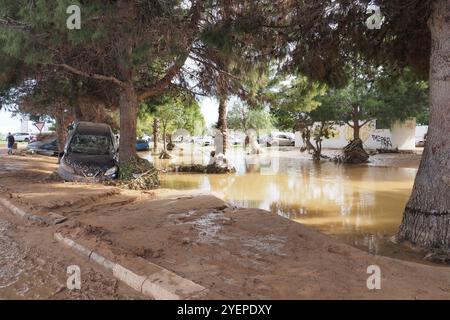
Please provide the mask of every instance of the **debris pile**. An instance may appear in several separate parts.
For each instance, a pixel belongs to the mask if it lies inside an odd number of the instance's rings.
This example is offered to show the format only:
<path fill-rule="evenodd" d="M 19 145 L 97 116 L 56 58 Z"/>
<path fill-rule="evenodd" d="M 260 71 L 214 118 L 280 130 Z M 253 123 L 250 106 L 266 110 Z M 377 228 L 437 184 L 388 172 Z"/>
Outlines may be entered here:
<path fill-rule="evenodd" d="M 209 173 L 235 173 L 236 171 L 234 167 L 232 165 L 227 159 L 224 154 L 220 153 L 216 155 L 214 150 L 211 153 L 211 157 L 209 163 L 206 167 L 206 172 Z"/>
<path fill-rule="evenodd" d="M 47 177 L 42 180 L 42 182 L 62 182 L 64 181 L 59 175 L 57 171 L 58 170 L 55 170 Z"/>
<path fill-rule="evenodd" d="M 169 142 L 166 147 L 168 151 L 171 151 L 175 148 L 175 144 L 171 142 Z"/>
<path fill-rule="evenodd" d="M 173 157 L 166 151 L 164 150 L 160 153 L 159 158 L 160 159 L 170 159 Z"/>
<path fill-rule="evenodd" d="M 119 163 L 119 174 L 117 180 L 105 181 L 105 184 L 117 186 L 122 187 L 133 190 L 148 190 L 157 188 L 160 184 L 159 178 L 158 171 L 149 161 L 138 157 L 136 157 L 125 162 Z"/>
<path fill-rule="evenodd" d="M 215 151 L 211 151 L 211 158 L 208 165 L 197 164 L 187 165 L 181 165 L 173 167 L 173 171 L 178 172 L 197 173 L 220 174 L 227 174 L 236 172 L 235 168 L 228 162 L 224 155 L 220 153 L 216 157 Z"/>
<path fill-rule="evenodd" d="M 337 156 L 333 159 L 335 162 L 339 162 L 351 164 L 358 164 L 367 162 L 369 158 L 369 154 L 365 151 L 363 147 L 363 143 L 361 139 L 356 139 L 351 141 L 348 145 L 344 147 L 342 155 Z"/>
<path fill-rule="evenodd" d="M 207 173 L 207 167 L 203 165 L 199 164 L 195 164 L 191 165 L 181 165 L 174 168 L 174 171 L 178 172 L 197 173 Z"/>

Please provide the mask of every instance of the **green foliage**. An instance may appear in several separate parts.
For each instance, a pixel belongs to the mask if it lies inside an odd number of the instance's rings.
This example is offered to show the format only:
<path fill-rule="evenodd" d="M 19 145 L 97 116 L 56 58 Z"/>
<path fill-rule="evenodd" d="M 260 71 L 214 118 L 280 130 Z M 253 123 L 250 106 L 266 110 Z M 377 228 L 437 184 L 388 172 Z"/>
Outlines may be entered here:
<path fill-rule="evenodd" d="M 264 129 L 270 130 L 274 127 L 273 123 L 274 121 L 270 112 L 266 110 L 261 107 L 255 107 L 251 108 L 247 103 L 243 102 L 236 102 L 231 109 L 228 114 L 227 118 L 228 128 L 235 130 L 240 130 L 245 132 L 249 129 L 253 129 L 257 131 Z"/>
<path fill-rule="evenodd" d="M 414 73 L 410 69 L 406 69 L 399 75 L 392 75 L 387 71 L 383 73 L 377 81 L 377 99 L 381 102 L 374 111 L 374 117 L 378 120 L 384 121 L 391 124 L 396 120 L 403 121 L 412 117 L 417 117 L 419 123 L 428 123 L 429 111 L 429 91 L 428 82 L 422 80 Z"/>
<path fill-rule="evenodd" d="M 292 131 L 296 129 L 298 122 L 302 120 L 304 114 L 309 113 L 321 105 L 320 97 L 325 94 L 326 87 L 303 76 L 299 76 L 294 78 L 290 77 L 286 79 L 279 79 L 271 95 L 271 111 L 276 120 L 276 126 L 280 129 Z"/>
<path fill-rule="evenodd" d="M 398 120 L 403 121 L 411 117 L 420 116 L 425 119 L 428 108 L 428 87 L 427 82 L 421 80 L 413 73 L 406 69 L 398 75 L 389 70 L 372 70 L 371 75 L 358 70 L 352 81 L 345 87 L 341 89 L 329 89 L 326 94 L 321 100 L 322 106 L 325 107 L 336 120 L 341 120 L 353 124 L 353 113 L 357 110 L 357 119 L 364 121 L 376 119 L 384 123 L 391 124 Z"/>
<path fill-rule="evenodd" d="M 148 125 L 148 127 L 143 129 L 144 131 L 152 127 L 153 118 L 158 118 L 166 132 L 166 133 L 170 134 L 179 129 L 187 130 L 192 135 L 201 134 L 205 127 L 205 121 L 199 105 L 192 95 L 172 91 L 164 95 L 150 99 L 141 105 L 138 115 L 139 123 Z"/>

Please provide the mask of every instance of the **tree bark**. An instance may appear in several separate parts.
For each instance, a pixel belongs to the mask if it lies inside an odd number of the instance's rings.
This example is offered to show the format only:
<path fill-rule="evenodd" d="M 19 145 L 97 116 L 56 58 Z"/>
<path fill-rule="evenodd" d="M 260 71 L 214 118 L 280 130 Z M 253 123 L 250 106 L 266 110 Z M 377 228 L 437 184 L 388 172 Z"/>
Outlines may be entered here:
<path fill-rule="evenodd" d="M 163 133 L 163 150 L 165 154 L 166 151 L 166 125 L 167 125 L 164 121 L 163 123 L 163 127 L 162 125 Z"/>
<path fill-rule="evenodd" d="M 356 124 L 354 124 L 353 133 L 353 140 L 360 139 L 360 126 Z"/>
<path fill-rule="evenodd" d="M 154 118 L 153 125 L 153 145 L 154 152 L 157 152 L 158 134 L 159 126 L 159 120 L 158 118 Z"/>
<path fill-rule="evenodd" d="M 219 108 L 218 113 L 219 111 L 218 120 L 218 128 L 221 134 L 223 139 L 222 148 L 223 150 L 222 152 L 225 156 L 227 149 L 227 141 L 228 143 L 227 134 L 227 106 L 226 101 L 227 103 L 227 99 L 226 95 L 220 95 L 219 98 Z"/>
<path fill-rule="evenodd" d="M 432 5 L 432 11 L 429 23 L 432 40 L 432 48 L 430 62 L 430 121 L 427 139 L 420 165 L 416 176 L 412 193 L 405 209 L 402 223 L 398 235 L 399 240 L 407 240 L 415 244 L 429 248 L 450 249 L 450 105 L 450 0 L 435 0 Z"/>
<path fill-rule="evenodd" d="M 134 87 L 130 82 L 125 88 L 121 89 L 119 102 L 120 116 L 120 132 L 119 155 L 121 162 L 127 161 L 136 156 L 136 142 L 137 136 L 136 132 L 137 118 L 137 113 L 138 105 L 137 96 Z"/>
<path fill-rule="evenodd" d="M 358 106 L 354 106 L 353 109 L 352 113 L 353 131 L 353 140 L 360 139 L 360 134 L 359 113 Z"/>
<path fill-rule="evenodd" d="M 56 131 L 57 133 L 58 151 L 61 152 L 64 150 L 65 142 L 67 137 L 67 133 L 65 125 L 64 112 L 62 107 L 61 106 L 57 106 L 55 111 Z"/>
<path fill-rule="evenodd" d="M 77 98 L 74 104 L 74 116 L 76 121 L 83 121 L 83 116 L 81 108 L 80 103 Z"/>

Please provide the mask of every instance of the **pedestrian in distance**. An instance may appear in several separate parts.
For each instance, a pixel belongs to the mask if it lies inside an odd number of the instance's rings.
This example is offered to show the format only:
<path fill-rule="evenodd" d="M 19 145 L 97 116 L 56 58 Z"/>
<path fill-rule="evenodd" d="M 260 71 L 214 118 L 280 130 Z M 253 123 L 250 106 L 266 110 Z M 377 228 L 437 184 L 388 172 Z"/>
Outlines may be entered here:
<path fill-rule="evenodd" d="M 7 137 L 8 151 L 8 155 L 12 155 L 13 153 L 13 148 L 15 143 L 15 139 L 13 135 L 10 133 L 8 133 Z"/>

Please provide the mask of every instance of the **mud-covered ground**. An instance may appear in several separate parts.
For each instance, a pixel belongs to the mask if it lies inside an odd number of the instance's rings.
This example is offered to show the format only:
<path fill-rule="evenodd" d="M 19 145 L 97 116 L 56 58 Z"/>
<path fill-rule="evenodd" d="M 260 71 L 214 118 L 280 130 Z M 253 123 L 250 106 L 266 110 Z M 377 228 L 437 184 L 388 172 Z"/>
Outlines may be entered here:
<path fill-rule="evenodd" d="M 24 209 L 39 215 L 58 214 L 69 218 L 65 223 L 50 228 L 23 223 L 7 212 L 0 212 L 2 249 L 12 257 L 1 263 L 3 276 L 1 282 L 10 285 L 0 290 L 0 298 L 28 298 L 130 298 L 139 297 L 114 281 L 111 276 L 79 257 L 68 253 L 52 239 L 53 232 L 58 231 L 114 260 L 122 261 L 129 268 L 139 267 L 132 262 L 139 259 L 160 265 L 207 288 L 206 298 L 241 299 L 341 299 L 345 298 L 362 299 L 376 298 L 383 299 L 450 299 L 450 269 L 445 266 L 430 266 L 371 255 L 342 243 L 315 230 L 263 210 L 236 208 L 211 195 L 159 190 L 145 192 L 129 191 L 104 186 L 57 182 L 46 179 L 56 167 L 56 160 L 49 157 L 0 157 L 0 184 L 2 195 Z M 68 264 L 79 264 L 84 275 L 83 292 L 70 292 L 63 288 L 67 278 L 66 269 Z M 368 276 L 367 269 L 372 264 L 381 268 L 381 290 L 368 290 L 366 283 Z"/>
<path fill-rule="evenodd" d="M 142 296 L 118 281 L 110 274 L 90 263 L 85 259 L 66 250 L 53 240 L 53 229 L 37 225 L 21 219 L 13 215 L 6 209 L 0 206 L 0 299 L 142 299 Z M 27 190 L 47 192 L 48 196 L 62 199 L 64 194 L 70 198 L 70 192 L 57 194 L 48 188 L 41 180 L 49 175 L 55 166 L 56 160 L 52 158 L 42 157 L 27 157 L 14 156 L 5 158 L 0 157 L 0 179 L 1 197 L 10 196 L 5 185 L 11 184 L 17 192 L 17 204 L 21 203 L 20 194 L 21 186 L 28 186 Z M 67 267 L 72 265 L 80 266 L 81 273 L 81 290 L 68 290 L 66 283 L 68 278 Z"/>
<path fill-rule="evenodd" d="M 0 299 L 134 299 L 142 297 L 132 290 L 120 283 L 110 275 L 97 268 L 81 257 L 64 250 L 51 238 L 51 234 L 32 225 L 24 225 L 22 221 L 17 220 L 1 208 L 0 214 Z M 81 273 L 81 290 L 68 290 L 66 283 L 68 278 L 67 267 L 72 265 L 80 266 Z"/>

